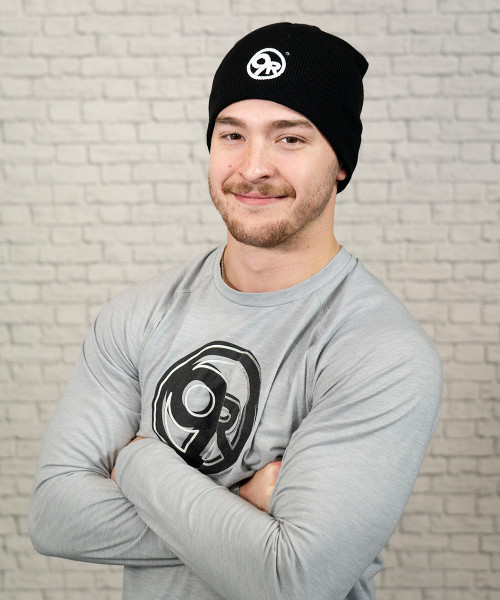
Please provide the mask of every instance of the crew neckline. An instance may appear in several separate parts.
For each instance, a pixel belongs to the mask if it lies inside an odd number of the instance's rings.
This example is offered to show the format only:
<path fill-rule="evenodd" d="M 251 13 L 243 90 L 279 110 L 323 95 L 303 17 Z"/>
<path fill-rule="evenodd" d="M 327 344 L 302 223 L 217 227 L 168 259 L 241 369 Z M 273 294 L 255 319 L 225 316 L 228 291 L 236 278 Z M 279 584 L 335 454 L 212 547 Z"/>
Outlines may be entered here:
<path fill-rule="evenodd" d="M 314 292 L 327 283 L 339 279 L 342 274 L 351 261 L 355 261 L 354 257 L 342 246 L 338 252 L 325 267 L 304 281 L 290 287 L 270 292 L 249 293 L 238 291 L 229 286 L 223 281 L 220 270 L 220 262 L 225 245 L 221 245 L 215 249 L 212 255 L 213 259 L 212 268 L 214 283 L 219 293 L 231 302 L 243 305 L 260 307 L 282 305 L 296 301 Z"/>

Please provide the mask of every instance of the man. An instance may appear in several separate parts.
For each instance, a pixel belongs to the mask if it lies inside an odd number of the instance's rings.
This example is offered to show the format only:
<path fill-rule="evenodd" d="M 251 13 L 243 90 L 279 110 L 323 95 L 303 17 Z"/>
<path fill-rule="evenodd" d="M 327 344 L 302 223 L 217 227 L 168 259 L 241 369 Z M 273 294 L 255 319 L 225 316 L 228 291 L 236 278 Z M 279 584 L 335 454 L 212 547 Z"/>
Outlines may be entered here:
<path fill-rule="evenodd" d="M 336 194 L 347 186 L 356 165 L 361 134 L 362 79 L 367 68 L 366 59 L 347 43 L 312 26 L 281 23 L 260 28 L 239 41 L 223 60 L 215 76 L 210 100 L 207 139 L 210 150 L 209 184 L 211 196 L 228 227 L 227 244 L 120 294 L 103 309 L 86 339 L 79 362 L 45 436 L 31 507 L 30 528 L 34 546 L 44 553 L 86 561 L 124 565 L 124 599 L 301 599 L 357 600 L 374 598 L 373 578 L 380 568 L 379 554 L 401 516 L 438 418 L 441 383 L 440 363 L 431 342 L 399 301 L 337 242 L 332 232 Z"/>

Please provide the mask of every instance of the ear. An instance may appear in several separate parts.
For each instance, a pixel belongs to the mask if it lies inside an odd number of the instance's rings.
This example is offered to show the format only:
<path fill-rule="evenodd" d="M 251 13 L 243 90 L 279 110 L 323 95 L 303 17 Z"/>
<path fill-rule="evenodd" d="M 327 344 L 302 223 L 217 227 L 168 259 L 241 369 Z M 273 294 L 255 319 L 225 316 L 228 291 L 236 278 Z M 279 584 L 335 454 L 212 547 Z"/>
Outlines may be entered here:
<path fill-rule="evenodd" d="M 340 181 L 346 179 L 347 175 L 347 173 L 345 169 L 344 169 L 341 164 L 337 175 L 337 180 Z"/>

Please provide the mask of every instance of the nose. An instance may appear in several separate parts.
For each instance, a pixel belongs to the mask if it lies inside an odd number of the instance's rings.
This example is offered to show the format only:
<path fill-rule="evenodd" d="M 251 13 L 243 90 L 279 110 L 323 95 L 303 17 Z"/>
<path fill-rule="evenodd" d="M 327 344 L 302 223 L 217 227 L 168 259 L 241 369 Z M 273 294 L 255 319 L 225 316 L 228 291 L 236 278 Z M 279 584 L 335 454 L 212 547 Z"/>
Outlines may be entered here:
<path fill-rule="evenodd" d="M 243 150 L 239 170 L 241 176 L 248 181 L 255 182 L 272 177 L 275 173 L 276 169 L 272 159 L 272 154 L 271 150 L 265 142 L 255 141 L 248 141 Z"/>

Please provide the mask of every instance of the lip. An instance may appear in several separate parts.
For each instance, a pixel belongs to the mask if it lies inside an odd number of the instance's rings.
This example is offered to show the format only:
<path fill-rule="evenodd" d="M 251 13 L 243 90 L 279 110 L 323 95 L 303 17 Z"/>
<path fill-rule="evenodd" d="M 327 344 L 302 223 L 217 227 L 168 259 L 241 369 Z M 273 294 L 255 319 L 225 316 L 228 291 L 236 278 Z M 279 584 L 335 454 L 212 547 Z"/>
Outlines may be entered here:
<path fill-rule="evenodd" d="M 265 196 L 258 194 L 253 193 L 245 194 L 239 194 L 233 193 L 236 199 L 243 204 L 251 206 L 262 206 L 274 203 L 284 199 L 286 196 Z"/>

